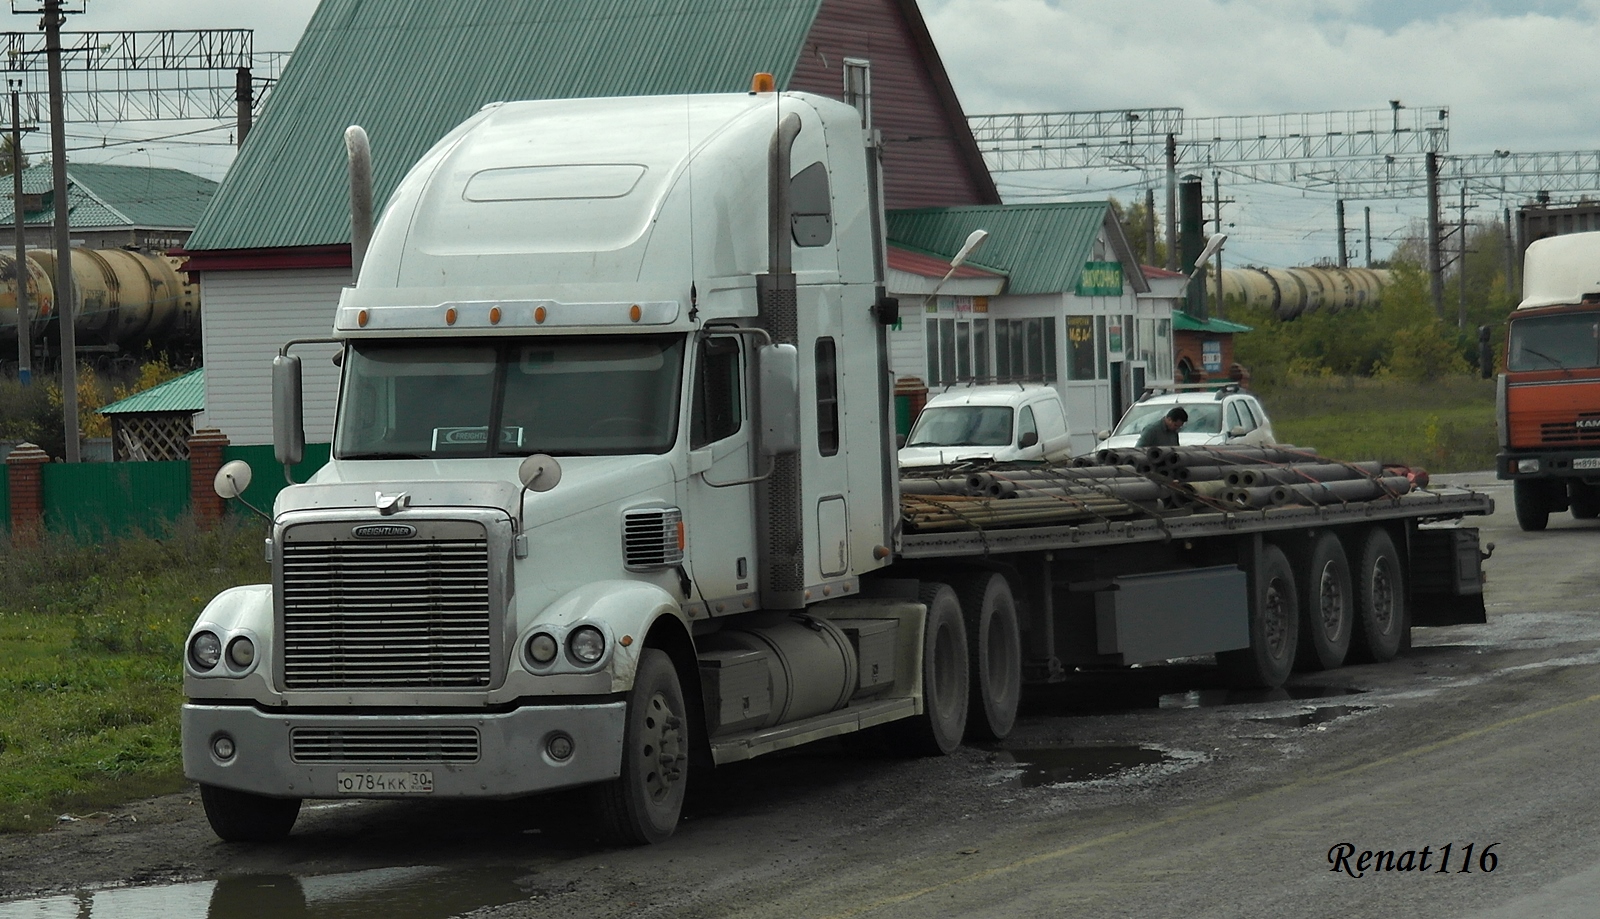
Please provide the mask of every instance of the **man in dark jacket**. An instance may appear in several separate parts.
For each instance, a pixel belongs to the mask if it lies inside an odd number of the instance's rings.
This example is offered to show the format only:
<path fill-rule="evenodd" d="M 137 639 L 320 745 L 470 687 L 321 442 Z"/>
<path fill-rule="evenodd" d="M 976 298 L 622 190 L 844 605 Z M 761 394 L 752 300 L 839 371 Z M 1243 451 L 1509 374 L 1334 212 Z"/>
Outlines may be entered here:
<path fill-rule="evenodd" d="M 1179 431 L 1188 419 L 1187 412 L 1180 406 L 1175 406 L 1159 420 L 1147 427 L 1141 435 L 1136 446 L 1140 448 L 1155 446 L 1177 446 L 1179 442 Z"/>

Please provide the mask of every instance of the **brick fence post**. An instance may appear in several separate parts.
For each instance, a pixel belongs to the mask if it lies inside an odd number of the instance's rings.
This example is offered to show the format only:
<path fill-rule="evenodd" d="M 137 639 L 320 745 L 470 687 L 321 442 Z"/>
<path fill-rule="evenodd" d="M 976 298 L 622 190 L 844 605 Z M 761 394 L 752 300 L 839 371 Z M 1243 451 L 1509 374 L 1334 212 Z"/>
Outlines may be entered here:
<path fill-rule="evenodd" d="M 13 543 L 19 545 L 36 545 L 42 535 L 44 503 L 42 466 L 50 461 L 49 454 L 33 443 L 24 443 L 17 446 L 5 459 L 9 469 L 9 500 Z"/>
<path fill-rule="evenodd" d="M 191 506 L 197 526 L 202 530 L 209 529 L 223 518 L 226 511 L 226 502 L 216 494 L 214 487 L 215 476 L 223 464 L 223 450 L 231 441 L 217 429 L 204 428 L 196 431 L 187 441 L 189 453 Z"/>

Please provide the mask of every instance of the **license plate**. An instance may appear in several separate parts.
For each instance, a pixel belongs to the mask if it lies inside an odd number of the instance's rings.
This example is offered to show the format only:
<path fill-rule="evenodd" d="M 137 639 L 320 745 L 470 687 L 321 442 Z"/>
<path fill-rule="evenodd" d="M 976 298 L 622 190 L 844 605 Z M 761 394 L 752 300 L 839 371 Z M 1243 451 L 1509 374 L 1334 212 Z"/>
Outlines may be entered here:
<path fill-rule="evenodd" d="M 431 771 L 415 772 L 340 772 L 337 776 L 337 789 L 340 794 L 361 795 L 418 794 L 429 794 L 433 792 L 433 775 Z"/>
<path fill-rule="evenodd" d="M 1600 457 L 1586 457 L 1574 459 L 1571 464 L 1572 469 L 1600 469 Z"/>

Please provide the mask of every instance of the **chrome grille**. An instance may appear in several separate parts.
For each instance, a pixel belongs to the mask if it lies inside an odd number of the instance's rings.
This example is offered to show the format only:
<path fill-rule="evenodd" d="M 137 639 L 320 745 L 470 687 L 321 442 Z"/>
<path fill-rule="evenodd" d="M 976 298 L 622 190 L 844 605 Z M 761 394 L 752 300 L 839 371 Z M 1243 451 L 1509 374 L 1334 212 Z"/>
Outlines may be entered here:
<path fill-rule="evenodd" d="M 291 731 L 292 759 L 298 763 L 464 762 L 476 762 L 479 756 L 479 732 L 471 727 L 448 728 L 296 728 Z"/>
<path fill-rule="evenodd" d="M 683 516 L 678 508 L 651 508 L 625 511 L 623 526 L 624 558 L 626 567 L 632 569 L 649 569 L 673 566 L 683 562 L 683 551 L 680 542 L 679 525 Z"/>
<path fill-rule="evenodd" d="M 301 541 L 290 538 L 283 546 L 282 574 L 284 686 L 289 689 L 340 689 L 455 688 L 488 686 L 491 679 L 491 625 L 487 539 L 418 539 L 387 541 Z"/>

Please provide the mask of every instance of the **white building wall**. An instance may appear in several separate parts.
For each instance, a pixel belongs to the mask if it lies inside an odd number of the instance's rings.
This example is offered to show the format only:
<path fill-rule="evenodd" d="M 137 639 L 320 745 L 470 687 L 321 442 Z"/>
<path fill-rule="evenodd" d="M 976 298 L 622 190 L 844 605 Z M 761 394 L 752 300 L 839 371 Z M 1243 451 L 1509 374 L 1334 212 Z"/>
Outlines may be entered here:
<path fill-rule="evenodd" d="M 292 339 L 329 337 L 339 294 L 350 281 L 350 269 L 300 269 L 296 270 L 208 271 L 201 276 L 204 362 L 206 369 L 206 416 L 210 426 L 218 428 L 236 445 L 272 444 L 271 362 L 281 346 Z M 330 443 L 339 372 L 330 359 L 338 349 L 332 345 L 300 345 L 291 352 L 302 358 L 306 439 L 312 443 Z"/>

